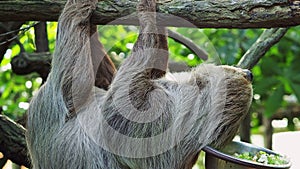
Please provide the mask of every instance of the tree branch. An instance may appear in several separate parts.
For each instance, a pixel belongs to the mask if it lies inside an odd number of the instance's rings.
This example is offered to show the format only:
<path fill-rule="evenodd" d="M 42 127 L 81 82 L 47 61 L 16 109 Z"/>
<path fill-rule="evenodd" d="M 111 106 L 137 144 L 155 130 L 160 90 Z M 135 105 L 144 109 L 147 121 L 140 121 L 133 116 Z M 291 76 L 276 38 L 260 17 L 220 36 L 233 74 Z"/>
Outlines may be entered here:
<path fill-rule="evenodd" d="M 249 1 L 226 1 L 222 0 L 206 1 L 201 1 L 187 0 L 183 1 L 179 0 L 171 0 L 161 3 L 158 8 L 158 12 L 169 15 L 160 15 L 159 23 L 164 26 L 187 27 L 212 28 L 263 28 L 295 26 L 300 24 L 300 0 L 271 0 Z M 0 3 L 0 21 L 56 21 L 64 5 L 65 1 L 53 1 L 31 0 L 2 0 Z M 98 2 L 98 7 L 92 18 L 92 23 L 103 25 L 114 21 L 112 24 L 138 25 L 137 17 L 132 16 L 128 16 L 136 11 L 136 6 L 137 0 L 127 1 L 119 1 L 108 0 Z M 169 16 L 174 15 L 185 20 L 186 21 L 181 21 L 174 17 Z"/>
<path fill-rule="evenodd" d="M 288 28 L 274 28 L 270 29 L 266 29 L 256 41 L 248 50 L 243 56 L 237 65 L 239 67 L 247 69 L 252 69 L 271 47 L 277 43 L 285 34 L 287 32 Z"/>
<path fill-rule="evenodd" d="M 195 44 L 192 40 L 177 32 L 173 31 L 169 29 L 168 30 L 168 36 L 174 40 L 175 41 L 180 43 L 184 45 L 189 49 L 196 55 L 200 58 L 204 60 L 206 60 L 208 59 L 208 55 L 206 51 Z"/>
<path fill-rule="evenodd" d="M 0 115 L 0 152 L 2 152 L 6 158 L 10 159 L 10 160 L 19 165 L 23 165 L 27 167 L 30 167 L 30 161 L 27 155 L 27 147 L 25 139 L 25 132 L 26 130 L 20 125 L 14 122 L 10 119 L 4 115 Z"/>
<path fill-rule="evenodd" d="M 33 72 L 37 72 L 42 78 L 44 80 L 47 78 L 48 74 L 50 71 L 51 66 L 50 65 L 52 58 L 52 57 L 51 53 L 47 52 L 33 53 L 29 53 L 23 52 L 13 58 L 11 62 L 13 72 L 19 75 L 23 75 L 28 74 Z"/>
<path fill-rule="evenodd" d="M 49 52 L 49 43 L 47 35 L 47 27 L 46 22 L 40 22 L 34 26 L 35 36 L 35 42 L 36 48 L 36 52 Z"/>

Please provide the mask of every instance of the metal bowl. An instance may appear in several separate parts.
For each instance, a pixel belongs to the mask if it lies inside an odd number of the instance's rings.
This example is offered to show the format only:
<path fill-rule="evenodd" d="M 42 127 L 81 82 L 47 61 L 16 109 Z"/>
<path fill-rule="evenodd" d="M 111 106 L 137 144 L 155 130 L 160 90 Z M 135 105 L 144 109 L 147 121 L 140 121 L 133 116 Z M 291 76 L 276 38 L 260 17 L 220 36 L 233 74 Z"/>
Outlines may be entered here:
<path fill-rule="evenodd" d="M 243 142 L 232 141 L 232 142 L 223 148 L 219 150 L 213 148 L 209 146 L 204 147 L 202 150 L 206 152 L 205 161 L 205 165 L 206 169 L 289 169 L 291 166 L 291 162 L 287 159 L 287 164 L 281 165 L 274 165 L 264 164 L 247 160 L 241 159 L 233 156 L 234 153 L 242 154 L 243 153 L 248 152 L 252 154 L 255 154 L 260 151 L 263 151 L 269 154 L 279 155 L 276 153 L 268 149 L 256 146 L 255 145 Z"/>

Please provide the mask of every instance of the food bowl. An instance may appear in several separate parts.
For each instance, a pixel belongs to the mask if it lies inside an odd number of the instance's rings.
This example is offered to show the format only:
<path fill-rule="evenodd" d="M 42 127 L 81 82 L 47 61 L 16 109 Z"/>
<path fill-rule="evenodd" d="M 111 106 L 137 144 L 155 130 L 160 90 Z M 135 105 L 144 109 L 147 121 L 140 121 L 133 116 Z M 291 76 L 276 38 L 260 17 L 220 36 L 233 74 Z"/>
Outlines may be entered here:
<path fill-rule="evenodd" d="M 204 147 L 202 150 L 206 152 L 205 159 L 205 165 L 206 169 L 289 169 L 291 166 L 291 162 L 285 157 L 279 154 L 268 149 L 256 146 L 252 144 L 247 143 L 243 142 L 233 141 L 227 145 L 223 148 L 219 150 L 213 148 L 209 146 Z M 268 154 L 276 155 L 282 157 L 287 162 L 284 164 L 266 164 L 254 161 L 239 158 L 234 155 L 235 153 L 240 154 L 247 153 L 252 154 L 256 154 L 260 152 L 260 151 L 264 152 Z"/>

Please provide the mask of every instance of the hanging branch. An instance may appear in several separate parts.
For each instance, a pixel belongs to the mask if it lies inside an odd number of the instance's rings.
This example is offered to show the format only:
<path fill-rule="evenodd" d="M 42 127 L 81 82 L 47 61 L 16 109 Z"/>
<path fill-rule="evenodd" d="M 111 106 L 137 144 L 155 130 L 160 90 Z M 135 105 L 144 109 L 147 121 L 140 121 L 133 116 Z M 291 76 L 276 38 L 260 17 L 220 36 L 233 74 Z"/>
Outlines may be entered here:
<path fill-rule="evenodd" d="M 239 67 L 247 69 L 252 69 L 271 47 L 277 43 L 285 34 L 287 32 L 288 28 L 272 28 L 270 29 L 266 29 L 256 41 L 248 50 L 243 56 L 237 65 L 237 67 Z"/>

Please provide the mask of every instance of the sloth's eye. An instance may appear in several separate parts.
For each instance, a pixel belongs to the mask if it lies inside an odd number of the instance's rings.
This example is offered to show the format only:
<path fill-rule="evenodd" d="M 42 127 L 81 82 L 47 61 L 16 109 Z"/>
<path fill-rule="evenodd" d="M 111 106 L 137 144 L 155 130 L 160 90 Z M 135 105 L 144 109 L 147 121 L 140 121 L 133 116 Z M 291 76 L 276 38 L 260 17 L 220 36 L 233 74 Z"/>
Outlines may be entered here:
<path fill-rule="evenodd" d="M 243 69 L 243 71 L 245 74 L 245 78 L 251 82 L 252 82 L 253 78 L 253 76 L 252 72 L 246 69 Z"/>

